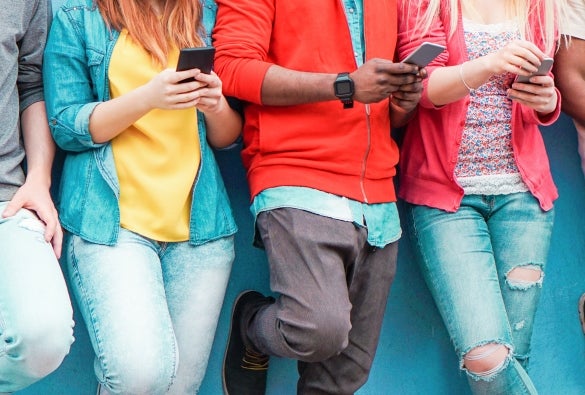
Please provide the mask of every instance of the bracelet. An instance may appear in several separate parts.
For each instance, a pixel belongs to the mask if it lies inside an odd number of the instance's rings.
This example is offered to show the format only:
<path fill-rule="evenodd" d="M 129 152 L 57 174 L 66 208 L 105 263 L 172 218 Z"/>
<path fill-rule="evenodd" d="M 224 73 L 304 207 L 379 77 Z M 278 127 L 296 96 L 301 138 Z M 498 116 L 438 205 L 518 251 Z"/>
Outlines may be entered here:
<path fill-rule="evenodd" d="M 466 82 L 464 78 L 463 71 L 463 65 L 467 62 L 465 62 L 459 65 L 459 74 L 461 81 L 465 87 L 466 87 L 470 94 L 474 93 L 475 89 L 469 86 Z"/>

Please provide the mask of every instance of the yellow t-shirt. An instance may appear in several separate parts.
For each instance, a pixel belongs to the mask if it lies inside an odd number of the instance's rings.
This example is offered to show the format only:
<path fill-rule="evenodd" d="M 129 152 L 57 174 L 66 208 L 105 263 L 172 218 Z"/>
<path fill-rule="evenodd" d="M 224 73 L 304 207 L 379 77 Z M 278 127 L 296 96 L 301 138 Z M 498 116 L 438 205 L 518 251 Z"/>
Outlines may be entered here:
<path fill-rule="evenodd" d="M 120 226 L 154 240 L 166 242 L 188 241 L 190 212 L 193 186 L 200 162 L 200 150 L 197 125 L 197 114 L 195 108 L 183 110 L 166 110 L 156 109 L 149 112 L 112 140 L 112 145 L 116 168 L 120 186 Z M 145 50 L 128 36 L 127 31 L 123 29 L 113 51 L 109 68 L 109 80 L 112 99 L 118 97 L 148 82 L 161 71 L 162 67 L 153 62 Z M 176 67 L 179 51 L 175 48 L 170 54 L 167 67 Z"/>

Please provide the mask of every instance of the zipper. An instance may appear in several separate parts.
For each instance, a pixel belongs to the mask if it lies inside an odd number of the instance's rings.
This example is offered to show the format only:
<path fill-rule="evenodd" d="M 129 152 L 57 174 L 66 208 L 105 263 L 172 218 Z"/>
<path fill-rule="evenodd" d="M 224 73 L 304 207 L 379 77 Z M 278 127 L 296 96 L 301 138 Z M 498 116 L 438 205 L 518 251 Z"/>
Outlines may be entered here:
<path fill-rule="evenodd" d="M 370 110 L 370 104 L 366 104 L 365 107 L 366 114 L 367 136 L 367 144 L 365 152 L 363 157 L 361 173 L 360 178 L 360 186 L 363 198 L 365 203 L 368 204 L 368 199 L 365 190 L 364 182 L 365 178 L 366 166 L 371 146 L 371 133 Z"/>

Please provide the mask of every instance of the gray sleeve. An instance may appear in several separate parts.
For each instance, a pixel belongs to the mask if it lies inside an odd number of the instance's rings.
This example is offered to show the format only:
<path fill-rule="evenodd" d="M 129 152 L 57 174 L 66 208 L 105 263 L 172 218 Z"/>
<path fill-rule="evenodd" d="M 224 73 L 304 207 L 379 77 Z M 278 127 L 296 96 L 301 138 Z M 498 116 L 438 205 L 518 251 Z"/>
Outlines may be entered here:
<path fill-rule="evenodd" d="M 20 101 L 20 112 L 24 111 L 27 107 L 36 102 L 44 100 L 43 93 L 42 64 L 43 54 L 49 26 L 52 16 L 51 5 L 51 1 L 47 0 L 39 0 L 34 2 L 30 1 L 31 11 L 31 17 L 26 28 L 26 32 L 19 42 L 19 62 L 17 83 Z"/>

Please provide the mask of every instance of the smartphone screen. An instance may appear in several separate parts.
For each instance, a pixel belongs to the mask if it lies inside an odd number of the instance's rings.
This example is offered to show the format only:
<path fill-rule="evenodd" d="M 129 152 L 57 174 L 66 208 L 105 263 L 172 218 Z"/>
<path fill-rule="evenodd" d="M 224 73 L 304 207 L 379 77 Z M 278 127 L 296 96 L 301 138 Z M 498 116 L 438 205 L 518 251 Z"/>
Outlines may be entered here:
<path fill-rule="evenodd" d="M 443 46 L 435 43 L 424 42 L 401 62 L 406 63 L 414 64 L 420 67 L 425 67 L 434 59 L 447 48 Z"/>
<path fill-rule="evenodd" d="M 192 48 L 187 48 L 181 49 L 176 70 L 179 71 L 189 70 L 194 68 L 198 68 L 204 73 L 208 74 L 211 72 L 213 65 L 215 51 L 215 47 L 196 47 Z M 182 82 L 188 82 L 193 81 L 193 78 L 189 78 L 181 81 Z"/>

